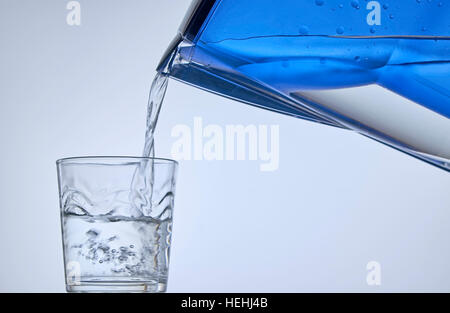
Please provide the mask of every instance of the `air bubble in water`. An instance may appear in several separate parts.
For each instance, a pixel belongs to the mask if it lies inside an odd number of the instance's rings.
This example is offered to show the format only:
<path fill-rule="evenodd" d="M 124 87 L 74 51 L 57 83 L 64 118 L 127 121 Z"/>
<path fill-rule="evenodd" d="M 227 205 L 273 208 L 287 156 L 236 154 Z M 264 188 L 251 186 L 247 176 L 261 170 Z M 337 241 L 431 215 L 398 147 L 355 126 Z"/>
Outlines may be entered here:
<path fill-rule="evenodd" d="M 92 238 L 94 238 L 98 236 L 99 232 L 93 229 L 91 229 L 87 231 L 86 234 L 88 236 Z"/>

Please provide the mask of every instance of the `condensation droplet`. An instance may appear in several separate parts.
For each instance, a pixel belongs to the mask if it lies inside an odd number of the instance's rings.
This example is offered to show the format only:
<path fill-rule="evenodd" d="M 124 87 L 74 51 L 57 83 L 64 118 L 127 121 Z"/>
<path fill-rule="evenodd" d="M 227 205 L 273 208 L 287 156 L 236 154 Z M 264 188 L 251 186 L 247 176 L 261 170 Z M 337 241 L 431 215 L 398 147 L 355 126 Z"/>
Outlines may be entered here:
<path fill-rule="evenodd" d="M 315 4 L 318 6 L 322 6 L 324 4 L 324 0 L 315 0 Z"/>
<path fill-rule="evenodd" d="M 299 27 L 299 31 L 298 29 L 300 35 L 307 35 L 309 32 L 309 28 L 305 25 L 303 25 Z"/>
<path fill-rule="evenodd" d="M 351 2 L 351 6 L 356 9 L 360 9 L 360 5 L 358 0 L 352 0 Z"/>
<path fill-rule="evenodd" d="M 340 26 L 338 28 L 337 26 L 336 33 L 339 34 L 343 34 L 344 32 L 344 27 Z"/>

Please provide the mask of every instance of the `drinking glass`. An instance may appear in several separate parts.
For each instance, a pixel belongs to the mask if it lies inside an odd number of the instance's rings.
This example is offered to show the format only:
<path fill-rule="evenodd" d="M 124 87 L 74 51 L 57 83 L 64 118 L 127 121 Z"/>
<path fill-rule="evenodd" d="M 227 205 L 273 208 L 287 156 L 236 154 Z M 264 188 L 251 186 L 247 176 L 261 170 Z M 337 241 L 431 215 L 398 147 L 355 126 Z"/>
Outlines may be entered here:
<path fill-rule="evenodd" d="M 177 168 L 177 162 L 167 159 L 143 157 L 74 157 L 57 160 L 57 166 L 63 246 L 67 292 L 165 292 L 167 285 L 172 226 L 172 219 Z"/>

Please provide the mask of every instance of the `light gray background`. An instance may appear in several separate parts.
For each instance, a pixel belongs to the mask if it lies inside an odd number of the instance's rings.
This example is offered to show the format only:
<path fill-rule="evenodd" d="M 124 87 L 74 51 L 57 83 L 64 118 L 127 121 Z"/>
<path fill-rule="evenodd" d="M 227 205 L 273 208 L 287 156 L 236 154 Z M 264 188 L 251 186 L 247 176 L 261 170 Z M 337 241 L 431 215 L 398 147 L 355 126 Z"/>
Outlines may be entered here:
<path fill-rule="evenodd" d="M 280 169 L 274 172 L 260 172 L 256 161 L 184 161 L 180 166 L 175 212 L 173 247 L 168 292 L 198 292 L 403 291 L 450 291 L 450 211 L 450 176 L 445 172 L 354 133 L 311 123 L 254 108 L 201 91 L 171 80 L 157 131 L 157 156 L 169 157 L 172 142 L 170 131 L 177 124 L 193 125 L 193 116 L 202 116 L 204 124 L 280 124 Z M 55 160 L 62 157 L 81 155 L 139 155 L 142 151 L 148 90 L 159 58 L 172 38 L 189 4 L 187 0 L 81 1 L 81 26 L 67 26 L 66 21 L 66 1 L 0 0 L 0 161 L 0 291 L 64 292 L 64 283 Z M 366 285 L 366 264 L 373 260 L 381 263 L 382 285 L 375 287 Z"/>

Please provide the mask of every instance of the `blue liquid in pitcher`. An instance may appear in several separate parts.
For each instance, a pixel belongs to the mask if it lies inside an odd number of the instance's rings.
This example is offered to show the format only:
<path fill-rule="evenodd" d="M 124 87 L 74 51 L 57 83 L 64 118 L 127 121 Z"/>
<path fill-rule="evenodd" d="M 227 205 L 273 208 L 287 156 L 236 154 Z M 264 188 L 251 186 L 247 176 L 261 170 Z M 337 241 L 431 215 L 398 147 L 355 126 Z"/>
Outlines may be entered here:
<path fill-rule="evenodd" d="M 450 11 L 450 1 L 341 1 L 329 0 L 319 1 L 285 0 L 280 6 L 274 1 L 219 0 L 192 44 L 179 46 L 178 55 L 170 71 L 171 76 L 195 85 L 251 104 L 314 121 L 354 130 L 445 169 L 449 170 L 450 150 Z"/>

